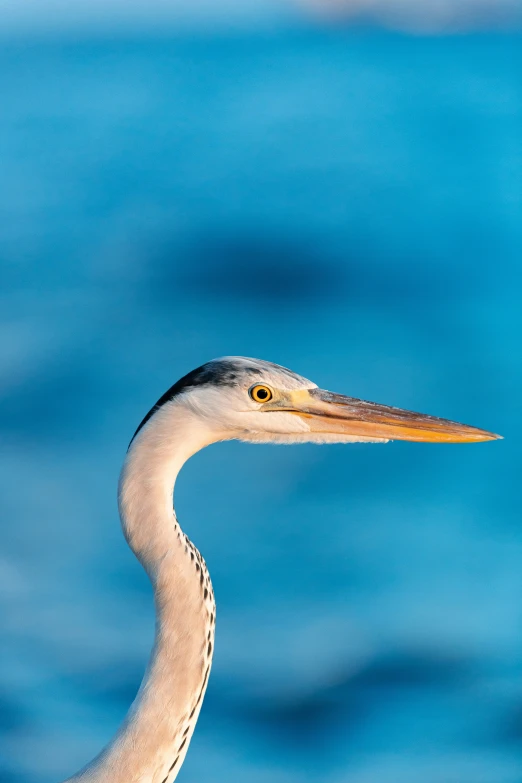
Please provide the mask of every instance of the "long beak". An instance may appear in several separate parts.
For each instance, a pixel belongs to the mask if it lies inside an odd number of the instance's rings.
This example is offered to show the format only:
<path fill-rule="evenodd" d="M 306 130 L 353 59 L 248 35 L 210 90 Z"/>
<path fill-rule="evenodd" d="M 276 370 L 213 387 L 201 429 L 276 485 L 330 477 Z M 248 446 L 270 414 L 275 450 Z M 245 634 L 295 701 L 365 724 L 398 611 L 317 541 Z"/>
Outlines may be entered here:
<path fill-rule="evenodd" d="M 283 408 L 305 418 L 313 432 L 371 440 L 398 440 L 423 442 L 463 443 L 495 440 L 502 437 L 485 430 L 439 418 L 357 399 L 315 388 L 290 393 L 290 398 Z"/>

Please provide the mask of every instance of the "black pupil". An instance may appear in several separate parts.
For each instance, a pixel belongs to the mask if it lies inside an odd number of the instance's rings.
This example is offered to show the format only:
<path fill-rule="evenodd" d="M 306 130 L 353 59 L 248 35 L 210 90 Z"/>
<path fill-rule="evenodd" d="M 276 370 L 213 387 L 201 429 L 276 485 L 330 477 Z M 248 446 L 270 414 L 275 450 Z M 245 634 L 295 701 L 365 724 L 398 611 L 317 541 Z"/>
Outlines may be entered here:
<path fill-rule="evenodd" d="M 257 395 L 258 399 L 265 399 L 268 397 L 268 393 L 266 389 L 258 389 L 257 391 Z"/>

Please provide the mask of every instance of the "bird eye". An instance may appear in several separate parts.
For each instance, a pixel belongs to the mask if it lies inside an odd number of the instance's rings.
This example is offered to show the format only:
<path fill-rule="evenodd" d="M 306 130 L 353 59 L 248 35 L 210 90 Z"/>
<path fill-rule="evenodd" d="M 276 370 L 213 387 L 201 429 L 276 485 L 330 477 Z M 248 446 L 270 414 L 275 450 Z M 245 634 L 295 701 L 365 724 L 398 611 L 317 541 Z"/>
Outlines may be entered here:
<path fill-rule="evenodd" d="M 255 402 L 262 403 L 268 402 L 273 396 L 272 390 L 266 386 L 257 384 L 250 388 L 249 393 L 250 396 Z"/>

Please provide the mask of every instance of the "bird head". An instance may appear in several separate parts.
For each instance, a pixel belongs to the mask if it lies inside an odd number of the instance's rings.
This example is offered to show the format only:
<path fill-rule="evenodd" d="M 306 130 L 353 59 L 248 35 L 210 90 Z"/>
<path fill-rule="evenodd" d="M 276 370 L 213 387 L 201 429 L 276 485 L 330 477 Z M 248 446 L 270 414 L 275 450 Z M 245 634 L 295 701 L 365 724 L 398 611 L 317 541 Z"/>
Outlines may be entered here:
<path fill-rule="evenodd" d="M 494 440 L 500 437 L 487 431 L 447 420 L 362 400 L 323 390 L 307 379 L 281 366 L 260 360 L 241 357 L 226 357 L 211 361 L 186 375 L 170 388 L 149 412 L 139 426 L 133 439 L 154 419 L 175 409 L 183 412 L 213 434 L 212 440 L 238 439 L 251 442 L 294 443 L 310 442 L 327 443 L 407 441 L 456 443 Z"/>

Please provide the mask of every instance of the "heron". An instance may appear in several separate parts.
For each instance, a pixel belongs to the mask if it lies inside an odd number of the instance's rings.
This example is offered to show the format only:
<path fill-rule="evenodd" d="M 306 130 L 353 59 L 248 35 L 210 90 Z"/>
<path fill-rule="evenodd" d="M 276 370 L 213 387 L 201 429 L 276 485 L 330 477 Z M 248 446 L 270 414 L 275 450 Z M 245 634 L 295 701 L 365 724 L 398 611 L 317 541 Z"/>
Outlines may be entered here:
<path fill-rule="evenodd" d="M 316 384 L 286 368 L 271 362 L 242 357 L 225 357 L 208 362 L 181 378 L 164 394 L 141 421 L 129 445 L 120 476 L 118 492 L 119 513 L 125 538 L 152 583 L 156 613 L 156 628 L 153 648 L 139 691 L 116 735 L 93 761 L 64 783 L 171 783 L 177 777 L 189 747 L 208 684 L 214 648 L 216 609 L 211 580 L 204 558 L 182 530 L 175 513 L 173 500 L 174 484 L 181 467 L 194 454 L 210 444 L 235 439 L 252 443 L 385 443 L 392 440 L 450 443 L 490 441 L 501 437 L 484 430 L 443 419 L 322 390 Z"/>

